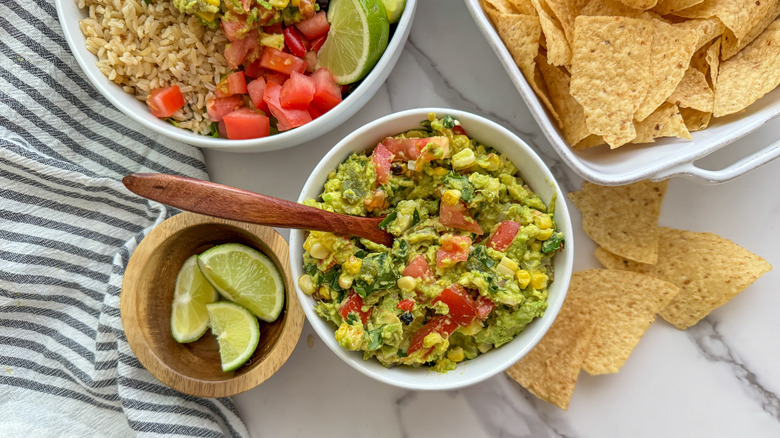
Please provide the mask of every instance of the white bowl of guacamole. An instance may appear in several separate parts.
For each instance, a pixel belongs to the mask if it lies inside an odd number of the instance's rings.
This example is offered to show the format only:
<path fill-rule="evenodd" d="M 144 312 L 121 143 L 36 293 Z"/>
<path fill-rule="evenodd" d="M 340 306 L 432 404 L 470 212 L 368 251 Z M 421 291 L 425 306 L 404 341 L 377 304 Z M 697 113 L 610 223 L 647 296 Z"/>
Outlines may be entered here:
<path fill-rule="evenodd" d="M 453 109 L 423 108 L 391 114 L 366 125 L 344 138 L 321 160 L 305 184 L 297 201 L 332 211 L 362 216 L 386 216 L 381 226 L 396 237 L 392 248 L 349 236 L 320 232 L 292 231 L 290 239 L 291 268 L 300 302 L 311 325 L 326 345 L 345 362 L 365 375 L 395 386 L 423 390 L 447 390 L 474 384 L 507 369 L 537 344 L 555 319 L 566 294 L 573 264 L 572 227 L 565 198 L 549 169 L 529 146 L 510 131 L 483 117 Z"/>

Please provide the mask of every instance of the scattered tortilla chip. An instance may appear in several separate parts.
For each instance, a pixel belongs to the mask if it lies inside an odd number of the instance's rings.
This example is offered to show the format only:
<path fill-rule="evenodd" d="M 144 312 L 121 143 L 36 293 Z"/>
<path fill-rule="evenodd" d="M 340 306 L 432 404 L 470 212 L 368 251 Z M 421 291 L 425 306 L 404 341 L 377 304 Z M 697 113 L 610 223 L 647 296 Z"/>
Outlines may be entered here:
<path fill-rule="evenodd" d="M 539 343 L 524 357 L 506 371 L 509 376 L 538 397 L 556 405 L 563 409 L 567 409 L 593 332 L 591 321 L 592 306 L 577 289 L 570 287 L 565 300 L 553 324 Z M 571 278 L 574 284 L 577 273 Z"/>
<path fill-rule="evenodd" d="M 687 127 L 689 132 L 694 132 L 703 130 L 708 126 L 711 119 L 712 113 L 710 112 L 703 112 L 688 108 L 680 108 L 680 112 Z"/>
<path fill-rule="evenodd" d="M 722 37 L 715 40 L 715 42 L 710 45 L 706 52 L 705 59 L 708 66 L 708 78 L 710 87 L 714 89 L 716 83 L 719 68 Z"/>
<path fill-rule="evenodd" d="M 585 118 L 582 106 L 569 94 L 570 77 L 568 73 L 559 67 L 548 64 L 543 54 L 539 54 L 537 58 L 537 64 L 544 79 L 551 103 L 561 118 L 559 125 L 568 144 L 576 144 L 586 137 L 590 135 L 585 122 Z"/>
<path fill-rule="evenodd" d="M 576 150 L 582 150 L 601 145 L 606 144 L 602 137 L 592 134 L 590 135 L 571 147 Z"/>
<path fill-rule="evenodd" d="M 613 149 L 631 141 L 637 135 L 633 123 L 633 116 L 646 95 L 650 79 L 648 61 L 652 45 L 653 27 L 649 21 L 623 17 L 597 17 L 580 16 L 575 19 L 575 35 L 572 60 L 572 76 L 570 88 L 571 93 L 584 108 L 587 126 L 591 133 L 601 135 Z"/>
<path fill-rule="evenodd" d="M 651 78 L 651 84 L 643 101 L 635 113 L 634 118 L 641 122 L 656 110 L 673 92 L 683 77 L 694 52 L 698 37 L 696 30 L 676 27 L 658 20 L 652 20 L 654 31 L 649 62 L 653 66 L 650 70 Z"/>
<path fill-rule="evenodd" d="M 764 274 L 773 268 L 766 260 L 726 239 L 711 233 L 703 233 L 680 230 L 665 227 L 660 229 L 659 252 L 658 262 L 653 265 L 637 263 L 615 255 L 602 248 L 596 249 L 596 257 L 606 267 L 616 269 L 625 269 L 650 275 L 670 282 L 680 287 L 681 291 L 659 314 L 667 321 L 679 329 L 685 329 L 695 324 L 715 309 L 726 303 Z"/>
<path fill-rule="evenodd" d="M 593 269 L 574 273 L 572 277 L 570 290 L 578 287 L 583 289 L 582 293 L 588 297 L 594 309 L 591 322 L 594 326 L 593 333 L 582 368 L 591 375 L 617 373 L 626 361 L 641 338 L 655 319 L 655 315 L 666 306 L 681 291 L 678 287 L 670 283 L 648 275 L 626 271 L 606 269 Z"/>
<path fill-rule="evenodd" d="M 679 108 L 675 105 L 668 103 L 664 103 L 649 116 L 642 121 L 635 124 L 637 136 L 631 143 L 649 143 L 654 142 L 656 138 L 667 137 L 676 137 L 690 140 L 692 138 L 681 114 Z"/>
<path fill-rule="evenodd" d="M 753 27 L 759 23 L 775 6 L 778 0 L 765 0 L 755 1 L 733 0 L 704 0 L 703 2 L 692 7 L 679 11 L 675 12 L 675 15 L 688 18 L 702 18 L 717 17 L 727 28 L 731 30 L 737 39 L 741 39 L 747 35 Z"/>
<path fill-rule="evenodd" d="M 681 10 L 688 8 L 703 2 L 705 0 L 658 0 L 657 5 L 651 10 L 660 15 L 665 15 Z"/>
<path fill-rule="evenodd" d="M 696 51 L 717 37 L 724 33 L 725 27 L 721 21 L 716 18 L 709 18 L 707 19 L 689 20 L 679 23 L 674 23 L 674 27 L 693 29 L 696 31 L 699 37 L 696 46 Z"/>
<path fill-rule="evenodd" d="M 658 0 L 619 0 L 624 4 L 632 8 L 637 9 L 645 10 L 653 8 L 657 4 Z"/>
<path fill-rule="evenodd" d="M 737 38 L 734 33 L 727 29 L 723 35 L 723 46 L 721 55 L 723 60 L 727 60 L 753 41 L 780 15 L 780 2 L 776 2 L 772 10 L 770 10 L 743 38 Z"/>
<path fill-rule="evenodd" d="M 582 215 L 583 227 L 587 235 L 597 243 L 611 252 L 633 260 L 645 263 L 655 263 L 658 256 L 658 228 L 657 223 L 668 182 L 653 182 L 645 180 L 623 186 L 607 187 L 585 182 L 580 191 L 570 193 L 569 197 Z"/>
<path fill-rule="evenodd" d="M 780 21 L 775 21 L 755 40 L 736 55 L 720 64 L 715 91 L 714 104 L 714 116 L 719 117 L 738 112 L 757 100 L 780 84 Z"/>
<path fill-rule="evenodd" d="M 680 82 L 677 87 L 667 101 L 681 107 L 694 109 L 705 112 L 712 112 L 714 99 L 714 95 L 707 82 L 706 76 L 700 71 L 694 68 L 689 68 Z"/>
<path fill-rule="evenodd" d="M 552 13 L 546 3 L 546 0 L 530 0 L 538 13 L 547 46 L 547 58 L 549 63 L 557 66 L 561 66 L 570 64 L 571 58 L 571 49 L 563 31 L 556 19 L 552 15 Z"/>
<path fill-rule="evenodd" d="M 591 0 L 586 6 L 581 9 L 580 15 L 587 16 L 621 16 L 626 17 L 648 19 L 652 18 L 649 13 L 629 7 L 617 0 Z"/>

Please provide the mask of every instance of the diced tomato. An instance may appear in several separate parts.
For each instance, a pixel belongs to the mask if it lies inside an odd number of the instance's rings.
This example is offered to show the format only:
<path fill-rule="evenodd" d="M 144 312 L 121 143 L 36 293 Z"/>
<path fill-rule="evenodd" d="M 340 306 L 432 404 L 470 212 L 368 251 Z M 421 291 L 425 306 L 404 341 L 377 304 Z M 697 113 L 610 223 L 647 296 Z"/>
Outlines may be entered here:
<path fill-rule="evenodd" d="M 416 302 L 412 299 L 405 299 L 407 300 L 403 300 L 398 303 L 397 308 L 406 311 L 410 312 L 414 309 L 415 303 Z"/>
<path fill-rule="evenodd" d="M 476 301 L 476 315 L 478 319 L 483 320 L 490 314 L 495 307 L 495 303 L 494 303 L 489 299 L 484 296 L 480 296 Z"/>
<path fill-rule="evenodd" d="M 507 250 L 514 240 L 520 227 L 520 223 L 509 220 L 505 220 L 500 223 L 494 233 L 487 242 L 487 246 L 497 251 L 503 252 Z"/>
<path fill-rule="evenodd" d="M 291 54 L 292 54 L 300 58 L 304 57 L 307 51 L 307 45 L 308 43 L 300 32 L 294 27 L 287 27 L 281 32 L 284 36 L 285 43 Z"/>
<path fill-rule="evenodd" d="M 259 35 L 256 29 L 246 33 L 246 35 L 242 38 L 234 41 L 226 45 L 225 52 L 225 57 L 229 67 L 232 69 L 237 69 L 240 64 L 244 61 L 250 51 L 258 48 L 259 44 L 258 39 Z"/>
<path fill-rule="evenodd" d="M 152 114 L 156 117 L 164 118 L 169 117 L 184 106 L 185 101 L 177 84 L 169 87 L 153 89 L 147 97 L 146 102 Z"/>
<path fill-rule="evenodd" d="M 301 31 L 304 36 L 310 40 L 313 40 L 328 33 L 330 26 L 327 20 L 326 14 L 324 11 L 320 11 L 311 18 L 295 23 L 295 27 Z"/>
<path fill-rule="evenodd" d="M 417 278 L 421 278 L 424 280 L 429 280 L 433 279 L 434 275 L 424 255 L 419 253 L 415 258 L 410 261 L 405 268 L 402 275 L 409 276 Z"/>
<path fill-rule="evenodd" d="M 247 64 L 244 69 L 245 76 L 252 78 L 260 78 L 265 70 L 261 67 L 258 60 Z"/>
<path fill-rule="evenodd" d="M 241 39 L 245 36 L 248 29 L 246 25 L 246 17 L 238 14 L 230 14 L 236 18 L 232 20 L 221 19 L 221 25 L 224 32 L 229 41 L 233 42 Z"/>
<path fill-rule="evenodd" d="M 340 103 L 342 100 L 341 90 L 335 78 L 329 69 L 323 67 L 312 73 L 310 77 L 314 80 L 315 88 L 315 92 L 312 103 L 325 112 L 328 111 Z"/>
<path fill-rule="evenodd" d="M 430 302 L 434 305 L 438 302 L 442 302 L 448 306 L 449 310 L 448 316 L 455 322 L 462 326 L 469 325 L 477 315 L 477 306 L 474 300 L 460 284 L 454 283 L 445 289 L 435 298 Z"/>
<path fill-rule="evenodd" d="M 223 116 L 228 139 L 245 139 L 265 137 L 270 134 L 270 121 L 268 117 L 254 110 L 244 107 Z"/>
<path fill-rule="evenodd" d="M 211 122 L 218 122 L 222 120 L 225 115 L 234 111 L 244 104 L 241 96 L 230 96 L 228 97 L 212 99 L 207 101 L 207 113 Z"/>
<path fill-rule="evenodd" d="M 363 311 L 362 308 L 364 304 L 362 297 L 355 292 L 351 291 L 344 303 L 338 311 L 345 320 L 350 313 L 356 313 L 360 318 L 363 324 L 366 324 L 371 313 L 371 307 L 367 311 Z"/>
<path fill-rule="evenodd" d="M 461 125 L 457 125 L 452 128 L 452 130 L 453 134 L 458 135 L 467 135 L 465 129 L 460 126 Z"/>
<path fill-rule="evenodd" d="M 442 337 L 447 338 L 459 327 L 457 323 L 447 316 L 440 315 L 432 318 L 412 336 L 408 352 L 409 355 L 424 347 L 423 346 L 424 340 L 427 335 L 434 332 L 438 332 Z"/>
<path fill-rule="evenodd" d="M 440 202 L 440 213 L 439 220 L 441 224 L 447 226 L 471 232 L 480 235 L 484 233 L 477 222 L 469 216 L 466 204 L 460 201 L 454 205 L 450 205 L 444 202 Z"/>
<path fill-rule="evenodd" d="M 228 91 L 231 95 L 242 94 L 247 94 L 247 85 L 244 73 L 243 71 L 238 71 L 232 73 L 227 76 Z"/>
<path fill-rule="evenodd" d="M 327 38 L 327 34 L 312 40 L 310 44 L 310 49 L 313 51 L 318 53 L 321 48 L 324 44 Z"/>
<path fill-rule="evenodd" d="M 228 136 L 224 120 L 219 122 L 218 123 L 218 131 L 220 138 L 228 138 Z"/>
<path fill-rule="evenodd" d="M 288 109 L 296 109 L 305 110 L 309 105 L 313 98 L 315 91 L 314 81 L 309 77 L 303 74 L 294 71 L 286 82 L 282 86 L 280 94 L 280 102 L 283 108 Z"/>
<path fill-rule="evenodd" d="M 260 65 L 265 68 L 288 75 L 295 71 L 302 74 L 306 68 L 306 62 L 300 58 L 290 54 L 281 51 L 272 47 L 267 46 L 263 48 L 260 60 Z"/>
<path fill-rule="evenodd" d="M 396 161 L 407 161 L 416 159 L 419 155 L 419 151 L 417 148 L 417 139 L 410 138 L 408 139 L 404 139 L 388 137 L 381 142 L 389 151 L 393 153 Z"/>
<path fill-rule="evenodd" d="M 439 268 L 451 266 L 457 262 L 465 261 L 468 259 L 469 251 L 472 241 L 468 236 L 458 236 L 449 234 L 442 236 L 442 247 L 436 252 L 437 266 Z"/>
<path fill-rule="evenodd" d="M 381 185 L 387 183 L 390 177 L 390 169 L 393 157 L 392 153 L 387 150 L 380 142 L 374 150 L 372 154 L 372 160 L 376 176 L 376 181 L 377 185 Z"/>
<path fill-rule="evenodd" d="M 418 140 L 416 146 L 421 153 L 420 160 L 423 162 L 428 162 L 445 157 L 449 157 L 449 138 L 442 136 L 437 136 Z M 441 155 L 438 154 L 434 155 L 428 150 L 423 150 L 430 142 L 438 146 L 442 149 Z"/>
<path fill-rule="evenodd" d="M 315 105 L 310 105 L 307 109 L 307 111 L 310 115 L 313 120 L 323 115 L 325 112 Z"/>
<path fill-rule="evenodd" d="M 263 32 L 269 34 L 282 33 L 283 28 L 282 27 L 282 22 L 280 21 L 272 25 L 266 26 L 263 27 Z"/>
<path fill-rule="evenodd" d="M 306 60 L 307 65 L 306 72 L 309 73 L 313 73 L 316 69 L 317 64 L 318 60 L 317 53 L 314 51 L 307 51 L 303 58 L 305 62 Z"/>
<path fill-rule="evenodd" d="M 306 110 L 290 109 L 286 109 L 281 106 L 280 99 L 281 90 L 282 86 L 273 82 L 267 82 L 264 96 L 264 100 L 268 106 L 271 113 L 277 120 L 277 128 L 281 131 L 288 130 L 306 124 L 312 120 L 311 116 Z"/>
<path fill-rule="evenodd" d="M 247 90 L 250 97 L 255 107 L 267 113 L 269 112 L 268 107 L 263 98 L 266 86 L 266 82 L 264 78 L 260 77 L 247 84 Z"/>

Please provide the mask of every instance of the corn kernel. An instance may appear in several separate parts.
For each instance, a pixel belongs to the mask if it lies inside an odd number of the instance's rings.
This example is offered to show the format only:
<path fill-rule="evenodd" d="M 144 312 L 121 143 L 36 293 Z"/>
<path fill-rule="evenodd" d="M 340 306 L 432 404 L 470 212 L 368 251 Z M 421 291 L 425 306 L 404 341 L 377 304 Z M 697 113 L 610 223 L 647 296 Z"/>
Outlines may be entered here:
<path fill-rule="evenodd" d="M 426 348 L 430 348 L 436 345 L 444 342 L 444 338 L 439 333 L 434 331 L 425 336 L 423 340 L 423 346 Z"/>
<path fill-rule="evenodd" d="M 300 5 L 300 0 L 291 0 L 291 6 L 295 7 L 299 7 Z"/>
<path fill-rule="evenodd" d="M 513 260 L 505 256 L 501 260 L 499 265 L 502 265 L 506 267 L 513 272 L 510 273 L 515 274 L 513 273 L 519 269 L 519 268 L 518 264 Z"/>
<path fill-rule="evenodd" d="M 315 297 L 321 300 L 329 300 L 331 296 L 329 286 L 325 285 L 321 285 L 316 291 L 316 295 Z"/>
<path fill-rule="evenodd" d="M 491 153 L 486 156 L 486 161 L 480 163 L 480 166 L 489 171 L 497 171 L 500 166 L 500 159 L 495 153 Z"/>
<path fill-rule="evenodd" d="M 206 22 L 210 22 L 214 20 L 216 16 L 214 12 L 200 11 L 196 13 L 200 18 Z"/>
<path fill-rule="evenodd" d="M 448 205 L 453 205 L 457 204 L 460 199 L 462 194 L 460 190 L 449 189 L 444 192 L 442 196 L 442 202 Z"/>
<path fill-rule="evenodd" d="M 403 291 L 411 291 L 415 289 L 416 285 L 416 278 L 409 276 L 404 276 L 399 278 L 397 282 L 397 286 Z"/>
<path fill-rule="evenodd" d="M 535 289 L 539 290 L 544 288 L 547 284 L 548 280 L 548 276 L 546 274 L 536 271 L 538 272 L 534 272 L 531 278 L 531 286 Z"/>
<path fill-rule="evenodd" d="M 267 46 L 275 48 L 282 50 L 284 47 L 284 36 L 281 34 L 269 34 L 261 33 L 260 44 L 262 46 Z"/>
<path fill-rule="evenodd" d="M 303 245 L 304 250 L 308 252 L 309 252 L 314 243 L 318 242 L 319 238 L 316 236 L 314 232 L 311 232 L 307 237 Z"/>
<path fill-rule="evenodd" d="M 541 250 L 542 243 L 539 241 L 534 241 L 531 245 L 531 249 L 536 252 L 540 252 Z"/>
<path fill-rule="evenodd" d="M 472 149 L 468 148 L 459 152 L 452 156 L 452 163 L 453 169 L 463 169 L 467 168 L 471 166 L 476 162 L 476 158 L 474 153 Z"/>
<path fill-rule="evenodd" d="M 545 214 L 540 214 L 542 215 L 536 215 L 534 218 L 534 222 L 537 226 L 538 228 L 543 229 L 548 229 L 552 227 L 552 221 L 549 215 Z"/>
<path fill-rule="evenodd" d="M 449 350 L 448 350 L 447 354 L 447 358 L 454 362 L 460 362 L 464 360 L 465 356 L 464 351 L 462 347 L 456 347 Z"/>
<path fill-rule="evenodd" d="M 298 284 L 303 293 L 307 295 L 311 295 L 315 292 L 315 287 L 311 277 L 309 274 L 304 274 L 298 279 Z"/>
<path fill-rule="evenodd" d="M 481 353 L 486 353 L 492 349 L 492 344 L 486 343 L 480 343 L 476 345 L 478 349 Z"/>
<path fill-rule="evenodd" d="M 448 169 L 447 169 L 443 167 L 435 167 L 433 170 L 433 174 L 436 176 L 442 176 L 448 173 L 449 172 Z"/>
<path fill-rule="evenodd" d="M 218 7 L 220 6 L 220 0 L 206 0 L 208 4 L 212 4 L 210 5 Z"/>
<path fill-rule="evenodd" d="M 550 238 L 553 232 L 553 228 L 548 228 L 546 229 L 541 230 L 536 234 L 535 238 L 541 241 L 544 241 Z"/>
<path fill-rule="evenodd" d="M 351 275 L 344 273 L 342 273 L 339 277 L 338 283 L 341 288 L 346 290 L 351 288 L 353 281 L 354 277 Z"/>
<path fill-rule="evenodd" d="M 525 289 L 531 281 L 531 277 L 527 270 L 519 270 L 515 272 L 515 277 L 517 281 L 520 288 L 521 289 Z"/>
<path fill-rule="evenodd" d="M 290 0 L 269 0 L 269 4 L 275 8 L 278 9 L 283 9 L 289 5 Z"/>
<path fill-rule="evenodd" d="M 358 258 L 353 255 L 349 257 L 349 258 L 343 265 L 344 270 L 350 274 L 355 275 L 358 273 L 362 265 L 362 259 Z"/>
<path fill-rule="evenodd" d="M 309 250 L 309 254 L 314 258 L 322 260 L 329 256 L 330 252 L 321 242 L 315 242 Z"/>

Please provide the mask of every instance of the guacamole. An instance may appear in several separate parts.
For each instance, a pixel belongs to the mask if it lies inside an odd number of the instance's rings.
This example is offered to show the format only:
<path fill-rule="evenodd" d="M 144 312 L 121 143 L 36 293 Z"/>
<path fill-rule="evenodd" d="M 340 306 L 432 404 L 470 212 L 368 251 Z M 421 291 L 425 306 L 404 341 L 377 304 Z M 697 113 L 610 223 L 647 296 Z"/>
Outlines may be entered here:
<path fill-rule="evenodd" d="M 362 351 L 365 359 L 375 358 L 384 365 L 430 366 L 439 373 L 454 369 L 459 361 L 469 360 L 509 342 L 534 319 L 543 315 L 547 306 L 547 288 L 553 280 L 552 256 L 563 247 L 564 237 L 557 229 L 553 215 L 554 201 L 549 207 L 525 185 L 514 163 L 505 156 L 467 136 L 457 119 L 430 114 L 419 128 L 382 140 L 369 155 L 357 152 L 331 172 L 319 198 L 304 203 L 328 211 L 361 216 L 385 216 L 380 226 L 396 237 L 391 248 L 360 238 L 317 231 L 310 232 L 304 244 L 304 275 L 299 278 L 299 287 L 316 300 L 316 312 L 335 326 L 335 338 L 345 350 Z"/>

